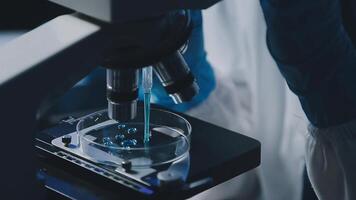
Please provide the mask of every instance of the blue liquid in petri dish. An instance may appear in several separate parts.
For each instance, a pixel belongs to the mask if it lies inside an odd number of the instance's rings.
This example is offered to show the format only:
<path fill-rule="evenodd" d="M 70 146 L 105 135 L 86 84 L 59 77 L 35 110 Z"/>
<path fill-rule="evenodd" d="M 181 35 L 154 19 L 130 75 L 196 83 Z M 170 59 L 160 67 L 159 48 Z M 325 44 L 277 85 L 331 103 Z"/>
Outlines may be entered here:
<path fill-rule="evenodd" d="M 122 141 L 120 145 L 125 148 L 132 148 L 136 146 L 137 144 L 137 140 L 135 139 L 130 139 Z"/>
<path fill-rule="evenodd" d="M 114 146 L 115 144 L 111 139 L 110 137 L 105 137 L 103 138 L 102 139 L 102 144 L 104 144 L 106 146 Z"/>
<path fill-rule="evenodd" d="M 116 135 L 115 138 L 117 141 L 120 141 L 125 139 L 125 135 L 120 133 Z"/>
<path fill-rule="evenodd" d="M 145 124 L 142 123 L 126 125 L 125 131 L 117 130 L 118 124 L 106 126 L 101 129 L 94 129 L 85 134 L 91 137 L 88 138 L 95 138 L 94 142 L 108 147 L 123 148 L 129 149 L 134 148 L 150 147 L 157 146 L 177 142 L 182 140 L 178 130 L 169 127 L 159 126 L 151 124 L 149 127 L 150 128 L 149 132 L 151 135 L 148 143 L 144 139 L 143 135 L 144 135 Z M 136 133 L 132 134 L 127 133 L 129 129 Z M 109 150 L 114 150 L 113 148 Z"/>
<path fill-rule="evenodd" d="M 126 127 L 126 125 L 124 124 L 119 124 L 118 126 L 118 130 L 124 130 Z"/>
<path fill-rule="evenodd" d="M 129 128 L 127 131 L 128 134 L 133 134 L 137 133 L 138 129 L 137 131 L 137 128 Z"/>

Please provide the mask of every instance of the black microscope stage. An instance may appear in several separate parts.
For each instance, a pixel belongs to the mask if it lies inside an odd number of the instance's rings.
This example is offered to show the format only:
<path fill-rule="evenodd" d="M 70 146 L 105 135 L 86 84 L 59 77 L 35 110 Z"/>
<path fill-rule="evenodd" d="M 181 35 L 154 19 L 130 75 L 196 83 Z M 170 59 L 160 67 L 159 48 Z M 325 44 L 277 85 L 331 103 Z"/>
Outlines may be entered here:
<path fill-rule="evenodd" d="M 147 176 L 142 176 L 134 175 L 129 172 L 102 165 L 74 154 L 64 148 L 60 148 L 52 143 L 54 140 L 71 133 L 75 133 L 77 120 L 73 119 L 64 121 L 53 127 L 43 131 L 38 134 L 36 140 L 36 147 L 40 163 L 40 169 L 38 173 L 38 177 L 44 184 L 48 192 L 50 198 L 97 199 L 186 199 L 259 166 L 260 162 L 260 142 L 248 137 L 211 124 L 183 114 L 179 114 L 188 120 L 192 124 L 191 147 L 188 158 L 190 163 L 188 169 L 187 178 L 184 183 L 170 186 L 163 189 L 159 187 L 154 186 L 155 176 L 161 169 L 158 167 L 149 172 Z"/>

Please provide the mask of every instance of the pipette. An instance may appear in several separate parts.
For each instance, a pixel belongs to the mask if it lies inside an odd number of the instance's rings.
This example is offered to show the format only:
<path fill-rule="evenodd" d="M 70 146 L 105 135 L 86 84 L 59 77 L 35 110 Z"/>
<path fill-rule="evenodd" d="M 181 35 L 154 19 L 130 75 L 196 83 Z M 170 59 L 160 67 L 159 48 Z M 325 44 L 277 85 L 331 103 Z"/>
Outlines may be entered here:
<path fill-rule="evenodd" d="M 151 66 L 142 69 L 142 86 L 144 93 L 144 144 L 147 145 L 150 139 L 150 108 L 151 90 L 153 85 L 152 74 L 152 68 Z"/>

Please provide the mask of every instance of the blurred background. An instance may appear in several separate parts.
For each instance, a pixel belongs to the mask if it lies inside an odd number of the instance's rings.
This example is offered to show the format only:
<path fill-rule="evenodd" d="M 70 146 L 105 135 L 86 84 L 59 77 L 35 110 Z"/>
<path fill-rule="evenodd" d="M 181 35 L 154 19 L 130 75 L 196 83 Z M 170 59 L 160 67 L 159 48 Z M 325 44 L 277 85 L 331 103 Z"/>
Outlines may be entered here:
<path fill-rule="evenodd" d="M 33 29 L 50 20 L 58 16 L 65 14 L 72 13 L 73 11 L 52 3 L 47 0 L 13 1 L 15 0 L 3 0 L 0 9 L 0 47 L 10 41 Z M 59 101 L 48 110 L 40 110 L 37 116 L 38 124 L 38 129 L 42 129 L 50 126 L 61 120 L 67 118 L 67 116 L 71 116 L 75 117 L 83 115 L 82 113 L 67 113 L 73 110 L 73 107 L 80 105 L 80 99 L 76 97 L 90 94 L 92 93 L 88 91 L 94 88 L 80 87 L 75 88 L 75 89 L 68 91 L 66 95 L 59 99 Z M 106 106 L 105 89 L 99 90 L 104 94 L 100 94 L 103 98 L 97 101 L 93 101 L 92 104 L 86 104 L 84 110 L 88 113 L 88 109 L 97 108 L 99 104 L 101 106 Z M 68 99 L 78 99 L 78 102 L 73 102 L 68 105 Z M 104 82 L 98 87 L 105 87 Z M 93 97 L 84 96 L 91 99 Z M 73 95 L 77 95 L 74 98 Z"/>
<path fill-rule="evenodd" d="M 0 9 L 0 30 L 5 31 L 28 30 L 34 28 L 39 25 L 58 15 L 70 12 L 70 10 L 61 7 L 48 2 L 48 0 L 39 0 L 21 1 L 7 0 L 3 0 Z"/>

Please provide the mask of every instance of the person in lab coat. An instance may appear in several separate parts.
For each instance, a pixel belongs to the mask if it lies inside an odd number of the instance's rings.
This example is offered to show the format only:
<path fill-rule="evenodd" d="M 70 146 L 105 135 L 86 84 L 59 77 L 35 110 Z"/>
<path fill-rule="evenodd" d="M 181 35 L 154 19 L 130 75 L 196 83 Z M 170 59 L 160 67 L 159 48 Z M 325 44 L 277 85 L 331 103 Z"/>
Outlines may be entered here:
<path fill-rule="evenodd" d="M 244 134 L 250 134 L 262 141 L 262 163 L 259 169 L 200 195 L 200 199 L 302 199 L 302 170 L 305 161 L 310 179 L 318 198 L 322 200 L 337 199 L 356 200 L 356 143 L 355 139 L 356 121 L 356 85 L 354 77 L 356 73 L 356 2 L 351 0 L 284 1 L 280 0 L 261 0 L 262 12 L 258 1 L 238 1 L 225 1 L 206 13 L 206 43 L 209 59 L 214 67 L 219 67 L 222 75 L 216 73 L 218 86 L 215 94 L 224 91 L 226 95 L 217 95 L 214 101 L 214 92 L 205 104 L 206 108 L 213 108 L 219 101 L 224 102 L 219 108 L 225 108 L 231 114 L 235 111 L 241 113 L 244 119 L 250 119 L 252 130 L 243 130 L 237 113 L 235 113 L 235 125 L 229 129 L 240 128 Z M 297 95 L 298 99 L 287 90 L 266 48 L 266 41 L 269 50 L 288 84 L 288 88 Z M 229 77 L 236 90 L 228 90 Z M 236 93 L 247 91 L 240 99 Z M 299 104 L 299 100 L 308 119 L 307 121 Z M 208 114 L 201 117 L 211 120 Z M 268 27 L 266 36 L 265 18 Z M 311 124 L 308 131 L 305 125 Z M 249 107 L 252 112 L 245 112 Z M 250 96 L 248 101 L 242 101 Z M 223 126 L 228 126 L 228 121 Z M 199 115 L 199 111 L 193 113 Z"/>
<path fill-rule="evenodd" d="M 266 26 L 259 0 L 235 0 L 233 1 L 223 1 L 204 12 L 204 24 L 205 46 L 207 53 L 207 58 L 212 65 L 215 73 L 216 83 L 216 88 L 210 95 L 207 100 L 200 105 L 191 109 L 187 113 L 196 117 L 258 139 L 262 145 L 262 159 L 260 167 L 192 198 L 193 200 L 208 199 L 214 200 L 227 199 L 245 199 L 298 200 L 302 199 L 303 181 L 303 172 L 305 167 L 304 148 L 307 130 L 307 120 L 296 97 L 288 88 L 273 59 L 268 50 L 266 43 Z"/>
<path fill-rule="evenodd" d="M 354 159 L 356 155 L 355 131 L 356 127 L 356 85 L 354 77 L 356 70 L 356 13 L 356 2 L 347 0 L 291 1 L 273 0 L 261 0 L 262 11 L 258 0 L 242 1 L 223 1 L 211 10 L 207 11 L 205 19 L 206 48 L 211 62 L 216 70 L 217 88 L 202 105 L 189 111 L 191 114 L 258 138 L 262 144 L 262 163 L 260 168 L 197 196 L 196 199 L 302 199 L 303 171 L 305 163 L 314 189 L 319 199 L 323 200 L 334 199 L 356 200 L 356 163 Z M 206 112 L 215 112 L 215 107 L 219 117 L 213 118 Z M 288 84 L 287 88 L 277 69 L 276 64 Z M 267 24 L 267 40 L 265 19 Z M 298 98 L 287 89 L 289 88 Z M 309 131 L 306 127 L 310 123 Z M 273 60 L 269 53 L 273 54 Z"/>
<path fill-rule="evenodd" d="M 305 0 L 297 1 L 267 0 L 260 0 L 268 27 L 267 36 L 267 43 L 270 51 L 276 61 L 281 72 L 285 78 L 290 89 L 298 96 L 304 110 L 311 124 L 306 147 L 306 160 L 307 170 L 313 187 L 319 199 L 323 200 L 336 199 L 347 200 L 356 199 L 356 161 L 356 81 L 355 77 L 356 71 L 356 1 L 350 0 L 319 0 L 309 1 Z"/>

